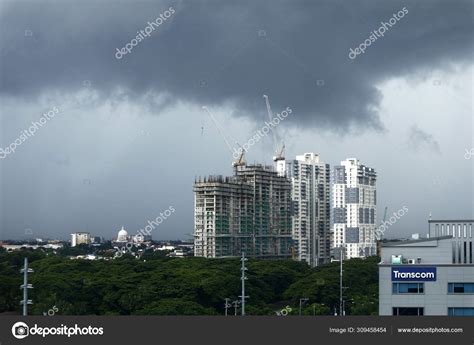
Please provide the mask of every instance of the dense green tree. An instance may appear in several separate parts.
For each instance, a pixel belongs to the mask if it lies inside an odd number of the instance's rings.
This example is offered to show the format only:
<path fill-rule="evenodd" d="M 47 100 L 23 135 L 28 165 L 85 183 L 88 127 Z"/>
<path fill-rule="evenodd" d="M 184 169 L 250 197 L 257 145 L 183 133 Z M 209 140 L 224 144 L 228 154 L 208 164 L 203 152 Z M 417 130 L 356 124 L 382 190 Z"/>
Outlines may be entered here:
<path fill-rule="evenodd" d="M 52 311 L 56 314 L 71 315 L 222 315 L 224 311 L 224 298 L 236 300 L 240 294 L 240 259 L 170 258 L 159 252 L 145 252 L 139 260 L 128 253 L 117 259 L 101 260 L 73 260 L 68 257 L 74 248 L 66 248 L 57 255 L 39 250 L 26 250 L 0 254 L 0 312 L 13 311 L 20 313 L 20 306 L 22 277 L 19 271 L 23 265 L 23 260 L 27 255 L 34 272 L 29 276 L 34 289 L 29 291 L 34 303 L 30 308 L 30 314 L 39 315 Z M 267 260 L 249 259 L 248 264 L 246 292 L 250 297 L 247 302 L 246 313 L 252 315 L 274 315 L 288 305 L 291 309 L 290 315 L 297 315 L 299 311 L 299 298 L 305 297 L 310 299 L 303 307 L 303 315 L 330 315 L 339 302 L 339 265 L 335 263 L 312 269 L 303 263 L 289 260 Z M 377 313 L 378 273 L 378 257 L 364 260 L 355 259 L 344 262 L 345 279 L 343 284 L 349 287 L 345 292 L 347 314 L 364 315 Z M 233 315 L 234 309 L 230 307 L 229 314 Z M 81 246 L 78 251 L 86 251 Z M 99 250 L 111 250 L 105 247 Z"/>

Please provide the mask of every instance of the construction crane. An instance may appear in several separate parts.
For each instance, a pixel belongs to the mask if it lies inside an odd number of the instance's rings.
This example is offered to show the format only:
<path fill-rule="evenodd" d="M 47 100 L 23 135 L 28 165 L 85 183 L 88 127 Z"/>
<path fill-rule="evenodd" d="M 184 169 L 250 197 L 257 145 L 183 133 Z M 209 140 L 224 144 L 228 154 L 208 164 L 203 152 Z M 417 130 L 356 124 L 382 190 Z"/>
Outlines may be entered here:
<path fill-rule="evenodd" d="M 234 167 L 241 166 L 245 166 L 246 164 L 244 156 L 246 151 L 245 150 L 241 145 L 237 143 L 239 147 L 239 151 L 240 153 L 239 158 L 232 163 Z"/>
<path fill-rule="evenodd" d="M 284 176 L 286 172 L 286 167 L 284 154 L 285 148 L 284 142 L 281 148 L 282 149 L 278 150 L 278 142 L 276 128 L 272 128 L 273 147 L 275 155 L 272 157 L 278 174 L 280 176 Z M 270 123 L 273 119 L 273 115 L 270 104 L 268 96 L 264 94 L 263 97 L 265 99 L 268 116 Z"/>
<path fill-rule="evenodd" d="M 202 106 L 202 109 L 206 111 L 210 117 L 216 127 L 216 128 L 223 139 L 226 145 L 234 158 L 235 149 L 231 146 L 227 137 L 224 133 L 223 129 L 210 111 L 207 106 Z M 232 162 L 233 167 L 242 166 L 246 165 L 245 158 L 245 149 L 238 144 L 237 141 L 233 140 L 237 145 L 239 148 L 239 155 L 237 159 Z"/>

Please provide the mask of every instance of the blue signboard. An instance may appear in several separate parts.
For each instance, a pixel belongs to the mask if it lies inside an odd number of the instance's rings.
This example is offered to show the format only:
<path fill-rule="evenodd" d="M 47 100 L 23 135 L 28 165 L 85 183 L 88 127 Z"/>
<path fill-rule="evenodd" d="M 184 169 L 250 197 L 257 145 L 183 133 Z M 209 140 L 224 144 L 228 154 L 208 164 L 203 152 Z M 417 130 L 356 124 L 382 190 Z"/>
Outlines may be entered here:
<path fill-rule="evenodd" d="M 436 281 L 436 267 L 409 267 L 406 266 L 402 267 L 392 267 L 392 272 L 391 276 L 393 281 Z"/>

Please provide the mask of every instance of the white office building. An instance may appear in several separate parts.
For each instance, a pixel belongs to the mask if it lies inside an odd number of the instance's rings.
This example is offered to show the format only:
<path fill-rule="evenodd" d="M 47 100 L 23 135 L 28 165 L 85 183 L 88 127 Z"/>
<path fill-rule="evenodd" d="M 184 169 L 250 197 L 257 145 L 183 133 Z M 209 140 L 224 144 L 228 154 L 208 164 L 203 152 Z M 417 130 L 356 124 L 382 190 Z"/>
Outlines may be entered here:
<path fill-rule="evenodd" d="M 86 232 L 77 232 L 79 233 L 75 233 L 71 234 L 71 247 L 74 247 L 81 244 L 89 244 L 91 241 L 90 233 Z"/>
<path fill-rule="evenodd" d="M 330 170 L 329 165 L 323 162 L 318 154 L 312 153 L 306 153 L 298 156 L 291 163 L 290 173 L 292 185 L 292 202 L 293 206 L 292 229 L 292 235 L 296 252 L 297 260 L 306 262 L 313 267 L 329 262 L 330 258 L 331 241 L 330 236 Z"/>
<path fill-rule="evenodd" d="M 415 240 L 401 241 L 394 241 L 383 243 L 381 249 L 381 262 L 379 266 L 379 315 L 406 315 L 419 316 L 423 315 L 452 316 L 474 316 L 474 270 L 472 246 L 473 234 L 471 228 L 466 228 L 466 238 L 461 227 L 461 241 L 458 241 L 457 226 L 454 238 L 452 234 Z M 462 243 L 461 247 L 456 243 Z"/>
<path fill-rule="evenodd" d="M 354 158 L 349 158 L 341 162 L 341 165 L 334 167 L 333 173 L 332 196 L 332 248 L 345 247 L 345 259 L 366 257 L 372 255 L 376 255 L 376 240 L 375 236 L 376 224 L 376 174 L 375 170 L 360 163 L 360 161 Z"/>
<path fill-rule="evenodd" d="M 428 221 L 429 227 L 429 237 L 450 236 L 454 263 L 472 263 L 473 247 L 473 242 L 474 220 L 430 220 Z"/>

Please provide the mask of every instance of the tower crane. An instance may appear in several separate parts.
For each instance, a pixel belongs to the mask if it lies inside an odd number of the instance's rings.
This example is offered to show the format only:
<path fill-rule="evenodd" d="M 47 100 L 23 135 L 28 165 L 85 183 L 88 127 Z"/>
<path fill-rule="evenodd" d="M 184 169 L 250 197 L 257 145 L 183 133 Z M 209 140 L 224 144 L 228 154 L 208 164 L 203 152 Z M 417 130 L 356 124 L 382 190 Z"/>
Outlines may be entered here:
<path fill-rule="evenodd" d="M 206 111 L 210 117 L 216 127 L 216 128 L 223 139 L 227 147 L 233 156 L 235 152 L 228 139 L 219 123 L 215 118 L 208 108 L 207 106 L 202 106 L 202 109 Z M 243 166 L 246 164 L 245 159 L 245 149 L 238 144 L 235 140 L 234 141 L 240 149 L 239 152 L 239 157 L 235 160 L 233 161 L 232 165 L 235 167 L 239 166 Z"/>
<path fill-rule="evenodd" d="M 281 148 L 282 149 L 278 150 L 278 142 L 276 128 L 272 128 L 273 147 L 275 154 L 272 158 L 276 167 L 277 172 L 279 176 L 284 176 L 286 172 L 286 166 L 284 154 L 285 148 L 284 142 Z M 265 99 L 268 116 L 270 123 L 273 119 L 273 115 L 270 104 L 268 95 L 263 94 L 263 98 Z"/>

